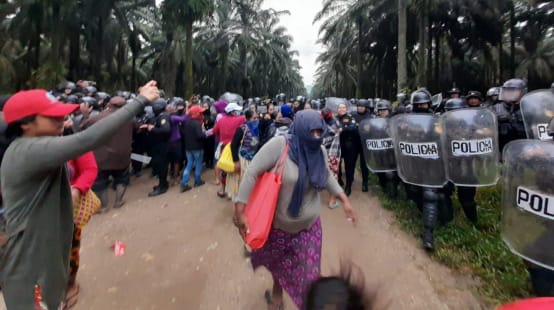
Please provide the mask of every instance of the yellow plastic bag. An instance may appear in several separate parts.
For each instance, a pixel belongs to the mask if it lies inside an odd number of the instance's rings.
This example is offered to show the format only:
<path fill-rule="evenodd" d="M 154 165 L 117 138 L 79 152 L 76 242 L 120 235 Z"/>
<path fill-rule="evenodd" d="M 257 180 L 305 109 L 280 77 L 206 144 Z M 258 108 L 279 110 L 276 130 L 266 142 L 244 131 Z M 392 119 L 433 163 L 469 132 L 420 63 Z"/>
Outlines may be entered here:
<path fill-rule="evenodd" d="M 232 155 L 231 148 L 231 143 L 228 143 L 225 147 L 221 153 L 221 155 L 217 164 L 217 167 L 222 170 L 229 173 L 233 173 L 235 170 L 235 166 Z"/>

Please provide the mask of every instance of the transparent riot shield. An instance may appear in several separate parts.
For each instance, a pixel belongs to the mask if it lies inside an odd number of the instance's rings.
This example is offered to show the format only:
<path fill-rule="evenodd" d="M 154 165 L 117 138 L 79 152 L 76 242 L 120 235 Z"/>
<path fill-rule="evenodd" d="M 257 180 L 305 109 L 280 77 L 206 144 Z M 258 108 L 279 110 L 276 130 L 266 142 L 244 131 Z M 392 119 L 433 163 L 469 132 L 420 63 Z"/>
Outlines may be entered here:
<path fill-rule="evenodd" d="M 487 109 L 478 108 L 474 109 L 461 109 L 447 112 L 440 116 L 442 130 L 441 137 L 444 155 L 443 157 L 447 178 L 456 185 L 465 186 L 489 186 L 497 183 L 499 176 L 499 163 L 498 128 L 495 114 Z"/>
<path fill-rule="evenodd" d="M 503 175 L 502 207 L 503 211 L 502 218 L 502 238 L 512 252 L 526 260 L 543 267 L 554 270 L 554 143 L 535 140 L 516 140 L 506 146 L 503 153 L 504 164 Z"/>
<path fill-rule="evenodd" d="M 551 90 L 538 90 L 526 94 L 521 100 L 520 104 L 526 130 L 527 137 L 530 139 L 536 139 L 544 141 L 552 140 L 552 137 L 548 135 L 547 130 L 550 122 L 554 116 L 554 95 Z"/>
<path fill-rule="evenodd" d="M 401 114 L 393 117 L 391 121 L 391 133 L 394 143 L 398 174 L 404 182 L 415 185 L 439 188 L 443 187 L 447 182 L 445 169 L 442 158 L 442 152 L 440 136 L 441 129 L 438 117 L 431 114 Z"/>
<path fill-rule="evenodd" d="M 351 108 L 351 104 L 350 103 L 347 99 L 343 98 L 342 98 L 331 97 L 326 99 L 326 104 L 325 106 L 331 110 L 335 115 L 338 113 L 338 106 L 341 104 L 345 104 L 347 108 L 347 112 L 350 112 Z"/>
<path fill-rule="evenodd" d="M 396 171 L 396 161 L 394 151 L 394 144 L 390 134 L 390 128 L 391 118 L 370 118 L 362 121 L 358 126 L 362 145 L 367 167 L 374 173 Z"/>
<path fill-rule="evenodd" d="M 234 93 L 227 92 L 220 96 L 219 100 L 223 100 L 229 103 L 234 102 L 240 104 L 238 105 L 242 104 L 243 100 L 242 96 L 239 95 Z"/>
<path fill-rule="evenodd" d="M 257 105 L 257 109 L 258 113 L 263 114 L 267 113 L 268 109 L 268 106 L 266 105 Z"/>

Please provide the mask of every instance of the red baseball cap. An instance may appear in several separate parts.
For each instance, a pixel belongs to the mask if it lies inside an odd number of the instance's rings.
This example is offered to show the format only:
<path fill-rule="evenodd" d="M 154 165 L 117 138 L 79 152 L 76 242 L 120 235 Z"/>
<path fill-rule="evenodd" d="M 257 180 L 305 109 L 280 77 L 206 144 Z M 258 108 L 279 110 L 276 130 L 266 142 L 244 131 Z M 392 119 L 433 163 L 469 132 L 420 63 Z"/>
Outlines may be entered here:
<path fill-rule="evenodd" d="M 207 109 L 203 108 L 202 108 L 198 105 L 194 105 L 189 108 L 188 113 L 189 115 L 193 115 L 198 113 L 202 113 Z"/>
<path fill-rule="evenodd" d="M 53 95 L 42 89 L 33 89 L 35 90 L 20 91 L 13 95 L 6 103 L 3 110 L 5 122 L 9 124 L 29 116 L 38 115 L 50 117 L 62 117 L 70 114 L 80 107 L 76 104 L 65 104 L 57 100 Z"/>

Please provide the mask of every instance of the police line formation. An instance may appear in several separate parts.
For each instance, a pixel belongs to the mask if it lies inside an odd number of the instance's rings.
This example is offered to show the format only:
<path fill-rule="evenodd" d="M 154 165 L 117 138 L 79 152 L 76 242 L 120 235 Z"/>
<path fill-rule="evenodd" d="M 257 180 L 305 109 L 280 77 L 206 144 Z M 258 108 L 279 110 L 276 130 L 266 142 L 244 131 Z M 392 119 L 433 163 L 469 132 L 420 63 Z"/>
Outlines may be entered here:
<path fill-rule="evenodd" d="M 554 83 L 552 89 L 528 91 L 525 81 L 511 78 L 500 87 L 492 87 L 483 99 L 479 91 L 470 91 L 464 97 L 460 89 L 454 88 L 448 92 L 449 98 L 443 99 L 441 94 L 433 96 L 424 87 L 409 95 L 399 94 L 395 105 L 384 99 L 359 99 L 329 98 L 309 100 L 301 96 L 289 100 L 284 93 L 269 99 L 253 98 L 245 100 L 238 94 L 224 93 L 217 102 L 209 96 L 194 97 L 187 101 L 180 98 L 159 99 L 146 108 L 137 118 L 133 135 L 132 170 L 130 175 L 141 176 L 143 164 L 151 164 L 153 174 L 159 178 L 159 183 L 148 196 L 156 196 L 165 193 L 172 183 L 181 183 L 181 192 L 189 190 L 188 177 L 182 179 L 185 157 L 185 147 L 180 137 L 188 134 L 184 128 L 190 109 L 202 114 L 202 134 L 206 137 L 212 136 L 218 113 L 259 114 L 260 146 L 272 137 L 286 134 L 294 120 L 294 113 L 304 109 L 320 110 L 323 117 L 331 115 L 339 130 L 342 154 L 345 165 L 346 184 L 342 182 L 342 169 L 339 170 L 339 180 L 347 195 L 351 193 L 356 161 L 359 155 L 362 175 L 362 191 L 368 192 L 368 170 L 376 174 L 385 193 L 393 197 L 397 197 L 399 188 L 403 186 L 408 198 L 414 202 L 422 213 L 422 242 L 425 249 L 434 250 L 433 232 L 438 222 L 447 223 L 453 219 L 452 194 L 456 191 L 467 219 L 476 223 L 478 207 L 475 201 L 476 188 L 495 185 L 502 178 L 502 238 L 511 251 L 526 261 L 534 288 L 538 296 L 554 296 L 554 145 L 552 139 L 554 132 Z M 114 97 L 98 90 L 93 82 L 64 83 L 50 93 L 63 102 L 81 104 L 81 109 L 73 114 L 65 130 L 67 134 L 80 130 L 87 119 L 105 110 Z M 215 138 L 206 138 L 201 156 L 206 167 L 213 168 L 219 152 Z M 111 177 L 125 180 L 115 186 L 116 196 L 115 207 L 122 206 L 129 175 L 128 169 L 126 174 Z M 102 202 L 102 211 L 109 210 L 105 187 L 97 193 Z M 199 178 L 202 167 L 197 165 L 194 186 L 201 186 L 205 182 Z M 114 96 L 128 100 L 136 96 L 130 92 L 120 91 Z M 218 194 L 223 198 L 227 197 L 224 186 Z M 223 181 L 216 174 L 216 183 Z"/>

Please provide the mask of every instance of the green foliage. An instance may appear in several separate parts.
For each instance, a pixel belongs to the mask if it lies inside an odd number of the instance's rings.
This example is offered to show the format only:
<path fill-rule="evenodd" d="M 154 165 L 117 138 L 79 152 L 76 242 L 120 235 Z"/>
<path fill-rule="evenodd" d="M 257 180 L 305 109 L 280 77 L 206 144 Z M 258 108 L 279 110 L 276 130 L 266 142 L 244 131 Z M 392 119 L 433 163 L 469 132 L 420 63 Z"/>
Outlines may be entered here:
<path fill-rule="evenodd" d="M 434 93 L 448 89 L 455 85 L 465 91 L 474 90 L 486 91 L 491 86 L 499 85 L 508 78 L 517 77 L 526 78 L 530 89 L 547 88 L 554 78 L 554 55 L 552 47 L 554 32 L 554 2 L 542 3 L 506 0 L 496 1 L 404 0 L 408 4 L 407 27 L 406 32 L 399 33 L 399 1 L 367 0 L 325 0 L 321 11 L 316 15 L 316 21 L 321 21 L 320 40 L 325 49 L 318 59 L 319 65 L 314 93 L 319 96 L 331 96 L 350 97 L 361 93 L 363 97 L 393 98 L 398 91 L 397 76 L 402 70 L 398 70 L 398 61 L 407 58 L 406 72 L 409 80 L 406 86 L 413 89 L 425 86 Z M 406 50 L 398 56 L 399 40 L 406 41 Z M 363 16 L 360 24 L 358 16 Z"/>
<path fill-rule="evenodd" d="M 528 274 L 522 260 L 511 253 L 501 240 L 500 233 L 501 218 L 500 201 L 500 186 L 495 187 L 483 188 L 478 190 L 476 201 L 480 207 L 478 211 L 479 223 L 475 225 L 466 220 L 458 201 L 454 199 L 455 211 L 455 220 L 445 226 L 441 226 L 435 231 L 436 251 L 430 254 L 432 258 L 461 273 L 478 277 L 481 281 L 477 291 L 489 305 L 494 306 L 530 296 L 531 287 Z M 393 211 L 403 229 L 416 236 L 422 233 L 421 215 L 414 204 L 401 197 L 397 199 L 391 199 L 379 191 L 379 196 L 384 208 Z M 377 183 L 374 178 L 373 183 Z"/>
<path fill-rule="evenodd" d="M 122 89 L 134 90 L 142 83 L 154 77 L 167 94 L 183 96 L 192 92 L 210 94 L 215 97 L 225 91 L 240 92 L 244 97 L 257 96 L 273 96 L 281 91 L 293 95 L 305 93 L 296 52 L 291 49 L 292 38 L 284 27 L 279 26 L 279 17 L 287 13 L 262 8 L 263 0 L 163 0 L 158 7 L 155 0 L 74 1 L 60 0 L 50 1 L 22 0 L 0 2 L 0 11 L 3 21 L 0 26 L 0 68 L 4 74 L 0 80 L 0 90 L 10 92 L 23 88 L 39 86 L 50 88 L 65 80 L 92 79 L 107 92 Z"/>
<path fill-rule="evenodd" d="M 38 88 L 47 89 L 52 86 L 53 81 L 62 81 L 67 74 L 67 70 L 62 63 L 54 62 L 47 62 L 42 65 L 36 70 L 31 73 L 31 77 L 28 83 L 28 87 L 33 88 Z"/>

